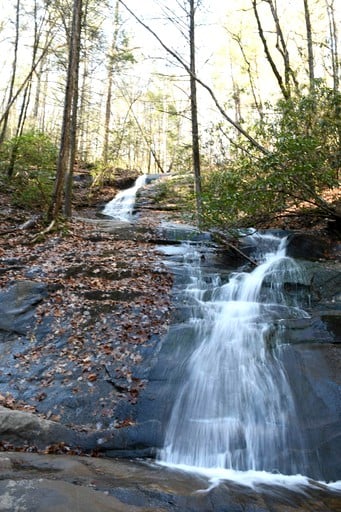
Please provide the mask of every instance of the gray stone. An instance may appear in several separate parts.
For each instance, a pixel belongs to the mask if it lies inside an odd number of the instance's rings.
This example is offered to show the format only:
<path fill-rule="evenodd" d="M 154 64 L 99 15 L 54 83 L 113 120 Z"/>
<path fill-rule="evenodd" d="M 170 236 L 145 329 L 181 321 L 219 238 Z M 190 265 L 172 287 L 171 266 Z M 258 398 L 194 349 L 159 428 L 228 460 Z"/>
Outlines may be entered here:
<path fill-rule="evenodd" d="M 7 512 L 110 512 L 271 512 L 280 512 L 292 510 L 299 512 L 308 512 L 314 510 L 321 512 L 336 512 L 340 510 L 341 498 L 341 491 L 317 482 L 303 483 L 299 487 L 283 484 L 258 483 L 242 485 L 232 480 L 211 481 L 206 476 L 163 467 L 154 463 L 112 460 L 96 458 L 55 455 L 42 455 L 31 453 L 10 452 L 5 454 L 0 453 L 0 468 L 2 460 L 11 462 L 0 481 L 0 510 Z"/>
<path fill-rule="evenodd" d="M 25 334 L 32 323 L 36 305 L 46 296 L 47 288 L 43 283 L 26 280 L 16 282 L 6 290 L 0 292 L 0 331 L 5 331 L 20 334 Z"/>
<path fill-rule="evenodd" d="M 72 430 L 56 422 L 46 420 L 32 413 L 16 410 L 12 410 L 0 405 L 0 436 L 1 440 L 21 446 L 26 443 L 33 445 L 39 448 L 46 448 L 46 446 L 56 443 L 60 443 L 73 444 L 77 436 Z"/>

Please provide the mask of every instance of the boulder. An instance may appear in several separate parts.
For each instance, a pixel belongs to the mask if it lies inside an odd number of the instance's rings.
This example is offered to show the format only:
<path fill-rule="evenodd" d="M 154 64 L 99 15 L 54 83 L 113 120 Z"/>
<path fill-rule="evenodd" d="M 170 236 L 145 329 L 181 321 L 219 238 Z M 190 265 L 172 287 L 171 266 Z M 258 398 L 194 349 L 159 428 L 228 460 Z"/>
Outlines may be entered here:
<path fill-rule="evenodd" d="M 316 260 L 326 258 L 330 254 L 332 247 L 331 242 L 324 237 L 319 237 L 314 235 L 310 235 L 305 233 L 294 233 L 289 235 L 288 240 L 287 248 L 287 252 L 288 256 L 299 259 L 312 260 Z"/>
<path fill-rule="evenodd" d="M 18 446 L 29 445 L 33 445 L 38 448 L 43 449 L 50 445 L 58 443 L 69 444 L 75 444 L 77 436 L 73 431 L 62 425 L 56 422 L 44 419 L 32 413 L 23 411 L 9 409 L 0 405 L 0 437 L 2 442 L 12 444 Z"/>

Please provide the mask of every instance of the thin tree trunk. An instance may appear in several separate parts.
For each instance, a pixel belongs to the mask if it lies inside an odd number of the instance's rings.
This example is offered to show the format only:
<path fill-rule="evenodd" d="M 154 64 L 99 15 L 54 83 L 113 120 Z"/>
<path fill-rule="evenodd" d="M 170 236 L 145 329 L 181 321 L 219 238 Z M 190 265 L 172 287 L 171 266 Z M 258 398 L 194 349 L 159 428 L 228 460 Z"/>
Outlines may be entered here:
<path fill-rule="evenodd" d="M 198 226 L 202 224 L 203 211 L 201 183 L 200 154 L 200 145 L 199 138 L 198 117 L 197 98 L 196 79 L 196 63 L 195 40 L 195 11 L 194 0 L 190 0 L 189 28 L 190 50 L 190 89 L 191 93 L 190 97 L 191 103 L 191 113 L 192 135 L 192 153 L 196 203 L 197 216 Z"/>
<path fill-rule="evenodd" d="M 89 81 L 89 62 L 87 46 L 90 37 L 88 33 L 87 24 L 89 0 L 83 0 L 83 50 L 82 71 L 78 71 L 82 76 L 82 82 L 79 86 L 80 91 L 79 96 L 79 105 L 77 117 L 79 121 L 78 123 L 79 127 L 78 132 L 78 146 L 79 156 L 83 161 L 87 161 L 88 151 L 88 136 L 89 118 L 91 110 L 89 107 L 91 104 L 90 95 L 91 85 Z"/>
<path fill-rule="evenodd" d="M 334 0 L 330 1 L 326 0 L 326 5 L 329 24 L 330 45 L 331 51 L 331 57 L 333 76 L 332 75 L 335 101 L 335 119 L 341 119 L 341 104 L 339 92 L 340 80 L 340 60 L 338 50 L 338 33 L 335 15 Z M 341 126 L 339 122 L 337 125 L 338 151 L 335 157 L 336 179 L 339 180 L 340 176 L 340 167 L 339 163 L 341 160 Z"/>
<path fill-rule="evenodd" d="M 0 120 L 0 124 L 2 124 L 0 135 L 0 145 L 2 144 L 5 138 L 7 130 L 10 109 L 14 101 L 13 98 L 14 85 L 16 76 L 17 66 L 18 47 L 19 43 L 20 25 L 20 0 L 17 0 L 16 7 L 16 31 L 15 35 L 14 48 L 14 55 L 12 67 L 12 72 L 9 89 L 8 95 L 7 106 L 3 115 Z"/>
<path fill-rule="evenodd" d="M 277 39 L 276 47 L 283 59 L 285 79 L 285 81 L 288 92 L 290 92 L 291 86 L 291 79 L 295 87 L 296 91 L 300 88 L 295 74 L 291 67 L 290 63 L 289 54 L 287 46 L 280 23 L 276 6 L 272 0 L 264 0 L 269 4 L 273 19 L 275 23 Z"/>
<path fill-rule="evenodd" d="M 313 49 L 312 30 L 310 16 L 310 12 L 309 7 L 308 0 L 303 0 L 304 4 L 305 20 L 306 26 L 307 40 L 308 58 L 309 80 L 310 88 L 310 92 L 314 91 L 315 84 L 314 57 Z"/>
<path fill-rule="evenodd" d="M 273 59 L 266 39 L 258 12 L 257 1 L 253 0 L 252 3 L 255 16 L 257 22 L 258 32 L 261 40 L 263 44 L 264 51 L 267 59 L 274 74 L 276 79 L 284 98 L 289 100 L 290 96 L 290 90 L 288 90 L 287 86 Z"/>
<path fill-rule="evenodd" d="M 67 216 L 71 215 L 71 200 L 73 169 L 74 164 L 76 135 L 78 87 L 78 75 L 80 52 L 80 42 L 82 11 L 82 0 L 74 0 L 73 5 L 72 24 L 69 48 L 69 56 L 63 118 L 60 147 L 57 165 L 57 172 L 53 196 L 48 215 L 50 221 L 55 220 L 60 212 L 63 201 L 63 190 L 65 186 L 65 193 L 64 212 Z"/>
<path fill-rule="evenodd" d="M 77 123 L 78 95 L 79 72 L 80 52 L 81 40 L 82 18 L 82 0 L 75 0 L 74 11 L 74 28 L 71 41 L 71 45 L 73 50 L 71 78 L 73 95 L 72 96 L 71 122 L 70 125 L 70 151 L 68 164 L 66 168 L 65 191 L 64 213 L 67 217 L 71 217 L 72 209 L 72 196 L 73 172 L 76 158 L 77 146 Z"/>
<path fill-rule="evenodd" d="M 251 66 L 251 63 L 246 54 L 243 47 L 241 37 L 233 33 L 232 36 L 233 40 L 237 42 L 243 57 L 246 67 L 249 80 L 250 87 L 255 106 L 259 114 L 260 120 L 263 120 L 264 116 L 263 108 L 261 99 L 257 95 L 257 93 L 253 74 Z M 258 76 L 258 72 L 257 74 L 256 76 Z"/>
<path fill-rule="evenodd" d="M 42 76 L 44 68 L 44 60 L 42 60 L 40 64 L 39 69 L 36 74 L 36 81 L 37 79 L 36 88 L 34 101 L 33 112 L 33 117 L 35 120 L 37 125 L 38 123 L 38 117 L 40 105 L 40 101 L 42 85 Z"/>
<path fill-rule="evenodd" d="M 108 64 L 107 79 L 108 87 L 107 92 L 105 113 L 104 134 L 103 151 L 102 156 L 104 164 L 107 164 L 108 160 L 109 136 L 110 132 L 111 110 L 112 95 L 113 79 L 114 70 L 115 56 L 117 52 L 118 36 L 119 32 L 119 2 L 120 1 L 116 0 L 114 18 L 114 31 L 109 55 L 108 56 Z"/>
<path fill-rule="evenodd" d="M 335 13 L 334 0 L 330 1 L 326 0 L 326 4 L 328 20 L 329 24 L 329 31 L 330 43 L 331 57 L 333 76 L 333 87 L 335 92 L 339 92 L 340 76 L 340 60 L 338 50 L 338 33 L 337 26 L 335 18 Z"/>

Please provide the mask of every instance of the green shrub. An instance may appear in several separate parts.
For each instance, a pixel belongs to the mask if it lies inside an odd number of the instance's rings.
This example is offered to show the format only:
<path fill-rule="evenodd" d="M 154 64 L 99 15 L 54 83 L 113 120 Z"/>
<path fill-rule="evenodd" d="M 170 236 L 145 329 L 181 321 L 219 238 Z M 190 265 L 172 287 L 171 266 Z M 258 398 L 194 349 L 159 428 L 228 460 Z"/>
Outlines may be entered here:
<path fill-rule="evenodd" d="M 57 154 L 57 147 L 47 135 L 40 133 L 30 132 L 21 136 L 13 138 L 4 142 L 0 149 L 0 170 L 3 176 L 7 176 L 7 183 L 12 192 L 13 203 L 19 206 L 44 210 L 48 207 L 53 188 L 55 173 Z"/>
<path fill-rule="evenodd" d="M 275 114 L 259 127 L 254 127 L 269 149 L 268 154 L 261 154 L 248 143 L 239 142 L 237 150 L 215 170 L 203 173 L 203 196 L 205 221 L 207 225 L 236 224 L 251 223 L 257 219 L 271 216 L 290 206 L 308 202 L 328 214 L 328 204 L 322 199 L 323 191 L 338 186 L 338 174 L 340 169 L 341 125 L 340 115 L 341 97 L 338 93 L 325 87 L 321 84 L 317 84 L 313 94 L 302 95 L 296 98 L 281 102 L 276 106 Z"/>

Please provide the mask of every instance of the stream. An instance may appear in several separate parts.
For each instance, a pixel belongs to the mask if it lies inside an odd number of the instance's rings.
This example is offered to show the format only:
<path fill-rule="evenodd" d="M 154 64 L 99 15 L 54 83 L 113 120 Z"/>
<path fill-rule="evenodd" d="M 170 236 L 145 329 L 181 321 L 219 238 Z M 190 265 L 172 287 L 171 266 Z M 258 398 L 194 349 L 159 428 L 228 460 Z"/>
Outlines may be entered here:
<path fill-rule="evenodd" d="M 180 378 L 184 383 L 174 406 L 166 434 L 165 447 L 160 454 L 160 461 L 165 463 L 180 464 L 203 468 L 223 468 L 240 471 L 256 470 L 287 474 L 309 474 L 309 468 L 314 462 L 307 461 L 293 397 L 280 353 L 285 348 L 285 331 L 283 323 L 287 319 L 308 317 L 307 313 L 297 305 L 295 298 L 285 293 L 285 285 L 304 283 L 304 277 L 298 265 L 285 254 L 285 240 L 273 235 L 249 235 L 256 248 L 256 257 L 260 264 L 251 272 L 240 271 L 231 274 L 227 283 L 222 284 L 218 274 L 212 276 L 207 280 L 201 271 L 199 254 L 190 249 L 183 257 L 189 268 L 190 283 L 186 290 L 193 307 L 189 323 L 193 325 L 193 338 L 191 351 Z"/>
<path fill-rule="evenodd" d="M 0 385 L 0 510 L 30 512 L 107 512 L 341 512 L 341 294 L 341 265 L 337 259 L 338 241 L 304 233 L 246 230 L 237 238 L 240 251 L 213 242 L 210 233 L 174 221 L 168 222 L 169 212 L 154 201 L 157 190 L 148 186 L 158 175 L 141 176 L 132 188 L 119 193 L 96 218 L 83 219 L 85 233 L 63 246 L 63 237 L 54 236 L 46 240 L 33 254 L 2 258 L 2 269 L 10 283 L 0 292 L 0 332 L 1 350 Z"/>
<path fill-rule="evenodd" d="M 314 367 L 319 364 L 317 351 L 311 367 L 312 375 L 299 377 L 304 361 L 306 348 L 297 350 L 301 342 L 291 343 L 291 327 L 310 324 L 308 279 L 303 265 L 287 255 L 287 236 L 282 233 L 261 233 L 251 231 L 243 234 L 244 244 L 258 265 L 253 269 L 246 263 L 237 269 L 218 264 L 209 244 L 191 240 L 158 248 L 165 254 L 165 262 L 175 275 L 175 294 L 181 318 L 170 328 L 152 373 L 158 396 L 154 405 L 144 407 L 150 411 L 150 419 L 162 421 L 163 443 L 157 451 L 156 462 L 160 467 L 195 475 L 201 475 L 209 480 L 205 493 L 225 482 L 273 493 L 278 486 L 293 492 L 321 487 L 341 491 L 340 466 L 329 458 L 330 454 L 323 418 L 327 417 L 334 404 L 339 409 L 339 388 L 328 389 L 329 397 L 322 405 L 317 403 L 319 390 L 306 381 L 313 380 Z M 145 181 L 141 178 L 126 196 L 122 193 L 106 207 L 105 214 L 124 220 L 131 219 L 132 206 L 128 204 Z M 212 510 L 259 510 L 250 508 L 235 509 L 218 506 Z M 183 237 L 184 231 L 174 226 L 175 239 Z M 117 203 L 125 205 L 128 217 L 117 209 Z M 155 391 L 152 383 L 149 395 L 155 401 Z M 173 228 L 169 225 L 163 228 L 170 233 Z"/>

